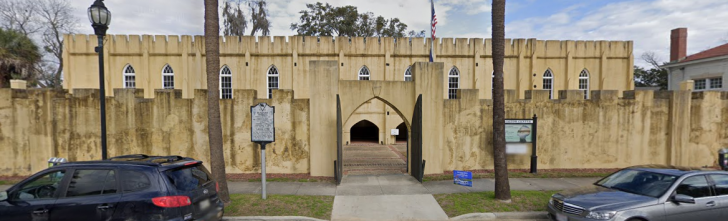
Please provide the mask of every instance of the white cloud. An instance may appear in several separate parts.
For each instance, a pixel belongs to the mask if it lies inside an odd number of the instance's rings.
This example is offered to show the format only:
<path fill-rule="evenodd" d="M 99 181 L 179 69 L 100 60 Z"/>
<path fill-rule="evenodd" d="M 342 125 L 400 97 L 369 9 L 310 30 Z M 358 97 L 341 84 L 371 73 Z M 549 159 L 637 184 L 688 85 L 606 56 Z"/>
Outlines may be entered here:
<path fill-rule="evenodd" d="M 728 21 L 728 4 L 723 0 L 687 1 L 679 0 L 657 0 L 648 2 L 644 1 L 629 1 L 609 4 L 601 8 L 589 10 L 583 18 L 551 16 L 547 18 L 532 18 L 511 22 L 506 25 L 506 36 L 512 38 L 522 38 L 535 37 L 541 39 L 550 39 L 561 40 L 565 39 L 582 40 L 630 40 L 634 41 L 635 64 L 646 67 L 648 65 L 639 59 L 640 55 L 647 51 L 652 51 L 665 60 L 669 60 L 669 46 L 670 30 L 679 27 L 688 27 L 688 55 L 719 45 L 719 38 L 726 35 L 728 29 L 725 25 L 725 21 Z M 574 14 L 578 11 L 569 11 L 568 14 Z"/>

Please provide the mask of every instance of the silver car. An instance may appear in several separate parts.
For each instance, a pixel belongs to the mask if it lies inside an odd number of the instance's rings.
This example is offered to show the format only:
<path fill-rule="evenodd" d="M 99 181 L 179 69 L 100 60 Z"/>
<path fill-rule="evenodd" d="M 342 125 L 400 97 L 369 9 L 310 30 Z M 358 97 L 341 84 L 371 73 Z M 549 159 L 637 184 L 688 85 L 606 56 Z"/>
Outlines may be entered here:
<path fill-rule="evenodd" d="M 688 168 L 668 166 L 649 165 L 625 168 L 597 181 L 594 185 L 565 191 L 553 195 L 548 204 L 548 212 L 551 219 L 557 221 L 593 221 L 597 220 L 632 221 L 699 221 L 728 220 L 728 172 L 713 170 L 709 171 L 698 168 Z"/>

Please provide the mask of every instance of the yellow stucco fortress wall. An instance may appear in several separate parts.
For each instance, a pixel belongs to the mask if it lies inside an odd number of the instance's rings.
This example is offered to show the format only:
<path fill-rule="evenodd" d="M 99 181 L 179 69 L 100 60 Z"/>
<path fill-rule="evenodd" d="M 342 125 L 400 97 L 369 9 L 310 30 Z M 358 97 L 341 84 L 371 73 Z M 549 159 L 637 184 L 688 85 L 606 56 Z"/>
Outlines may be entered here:
<path fill-rule="evenodd" d="M 267 92 L 269 68 L 275 67 L 280 75 L 278 88 L 296 91 L 295 99 L 309 98 L 310 60 L 335 60 L 339 66 L 337 72 L 339 80 L 357 80 L 362 67 L 368 67 L 371 81 L 404 81 L 405 71 L 415 62 L 428 62 L 430 38 L 387 38 L 291 36 L 281 37 L 225 36 L 220 39 L 220 64 L 231 69 L 233 89 L 253 89 L 263 97 Z M 631 41 L 548 41 L 532 39 L 506 39 L 505 88 L 516 91 L 517 98 L 525 98 L 525 90 L 544 89 L 544 73 L 549 70 L 553 76 L 552 83 L 554 98 L 558 98 L 557 90 L 579 90 L 579 75 L 585 70 L 588 75 L 587 90 L 616 90 L 620 92 L 633 89 L 633 58 Z M 204 37 L 194 36 L 108 35 L 104 43 L 106 95 L 115 96 L 114 88 L 124 88 L 124 69 L 129 65 L 134 69 L 136 88 L 144 89 L 144 98 L 154 98 L 156 89 L 163 89 L 162 70 L 168 64 L 174 72 L 174 88 L 181 90 L 182 98 L 193 98 L 195 89 L 206 89 Z M 454 67 L 459 71 L 457 89 L 478 89 L 477 99 L 491 99 L 492 71 L 491 39 L 442 38 L 435 40 L 434 51 L 435 61 L 444 63 L 443 75 L 447 76 Z M 66 35 L 64 47 L 64 88 L 73 93 L 73 89 L 98 88 L 98 68 L 97 55 L 93 49 L 98 44 L 94 35 Z M 345 122 L 343 138 L 346 142 L 350 141 L 350 127 L 364 119 L 376 125 L 379 131 L 379 142 L 389 144 L 397 142 L 389 133 L 404 121 L 396 115 L 386 115 L 394 109 L 375 99 L 361 106 L 354 115 Z M 448 80 L 443 82 L 442 92 L 447 98 Z"/>
<path fill-rule="evenodd" d="M 231 173 L 259 173 L 259 147 L 250 142 L 250 118 L 249 107 L 260 102 L 266 102 L 276 107 L 276 141 L 266 150 L 269 157 L 267 168 L 270 173 L 302 173 L 314 176 L 333 176 L 333 162 L 336 158 L 336 93 L 342 97 L 343 118 L 355 116 L 359 106 L 373 99 L 384 103 L 402 119 L 410 130 L 416 97 L 423 95 L 423 159 L 427 160 L 426 175 L 451 170 L 492 169 L 492 100 L 479 98 L 480 89 L 459 89 L 458 99 L 446 99 L 446 94 L 438 92 L 445 86 L 444 63 L 413 63 L 413 81 L 371 81 L 341 80 L 339 61 L 309 61 L 309 98 L 298 99 L 293 90 L 274 90 L 272 99 L 261 99 L 261 93 L 255 90 L 234 90 L 234 99 L 220 100 L 227 171 Z M 568 168 L 616 168 L 639 164 L 655 163 L 694 166 L 715 166 L 717 159 L 717 150 L 728 145 L 728 92 L 654 91 L 623 91 L 621 98 L 616 90 L 592 91 L 590 99 L 584 100 L 582 91 L 568 90 L 559 91 L 559 99 L 548 99 L 549 92 L 542 90 L 524 91 L 525 99 L 520 99 L 514 90 L 506 90 L 506 113 L 508 118 L 528 118 L 536 114 L 539 118 L 539 169 Z M 50 156 L 65 157 L 73 161 L 98 159 L 100 155 L 98 89 L 74 89 L 73 93 L 40 89 L 0 89 L 0 176 L 29 175 L 47 167 L 46 161 Z M 153 98 L 144 98 L 145 89 L 114 89 L 114 97 L 107 97 L 109 156 L 137 153 L 160 155 L 182 155 L 208 161 L 209 152 L 206 128 L 206 90 L 194 90 L 193 98 L 184 98 L 180 90 L 155 90 Z M 509 168 L 528 168 L 529 155 L 508 155 Z"/>

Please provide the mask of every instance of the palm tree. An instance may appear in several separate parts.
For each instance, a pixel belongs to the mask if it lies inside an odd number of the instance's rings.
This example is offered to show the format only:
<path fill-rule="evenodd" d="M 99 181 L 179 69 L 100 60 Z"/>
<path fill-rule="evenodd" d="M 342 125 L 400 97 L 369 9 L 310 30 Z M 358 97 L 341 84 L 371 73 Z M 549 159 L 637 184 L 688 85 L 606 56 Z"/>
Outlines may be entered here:
<path fill-rule="evenodd" d="M 22 79 L 30 81 L 33 85 L 35 81 L 34 69 L 41 58 L 41 55 L 37 46 L 26 36 L 18 32 L 11 30 L 6 30 L 0 29 L 0 88 L 8 87 L 10 79 Z"/>
<path fill-rule="evenodd" d="M 504 99 L 503 69 L 504 65 L 504 47 L 505 42 L 504 38 L 505 32 L 504 22 L 505 14 L 505 0 L 493 0 L 492 7 L 492 40 L 493 44 L 492 49 L 494 73 L 493 94 L 493 123 L 494 137 L 493 142 L 495 182 L 495 197 L 497 200 L 510 202 L 511 198 L 507 167 L 507 162 L 505 150 L 505 122 Z"/>
<path fill-rule="evenodd" d="M 220 116 L 219 97 L 219 73 L 217 68 L 219 68 L 219 31 L 218 0 L 205 0 L 204 5 L 205 9 L 204 26 L 206 61 L 207 85 L 208 121 L 208 136 L 210 151 L 210 161 L 213 178 L 218 182 L 219 188 L 218 194 L 223 202 L 228 203 L 230 202 L 229 194 L 227 185 L 222 140 L 222 132 Z"/>

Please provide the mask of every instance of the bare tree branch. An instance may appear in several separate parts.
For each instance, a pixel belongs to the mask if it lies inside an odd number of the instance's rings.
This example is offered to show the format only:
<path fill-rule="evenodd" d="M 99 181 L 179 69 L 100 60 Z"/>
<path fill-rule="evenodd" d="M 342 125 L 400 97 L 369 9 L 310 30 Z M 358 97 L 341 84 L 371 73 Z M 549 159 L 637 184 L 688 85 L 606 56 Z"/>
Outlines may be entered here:
<path fill-rule="evenodd" d="M 646 51 L 648 52 L 644 52 L 641 56 L 641 59 L 646 62 L 653 66 L 653 68 L 658 69 L 660 69 L 660 62 L 657 61 L 661 60 L 658 55 L 651 51 Z"/>
<path fill-rule="evenodd" d="M 17 31 L 27 36 L 34 34 L 41 29 L 35 16 L 37 8 L 35 2 L 24 0 L 2 0 L 0 3 L 0 19 L 2 19 L 2 23 L 0 24 L 3 28 Z"/>

